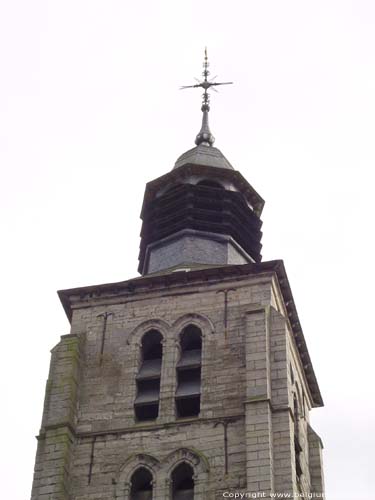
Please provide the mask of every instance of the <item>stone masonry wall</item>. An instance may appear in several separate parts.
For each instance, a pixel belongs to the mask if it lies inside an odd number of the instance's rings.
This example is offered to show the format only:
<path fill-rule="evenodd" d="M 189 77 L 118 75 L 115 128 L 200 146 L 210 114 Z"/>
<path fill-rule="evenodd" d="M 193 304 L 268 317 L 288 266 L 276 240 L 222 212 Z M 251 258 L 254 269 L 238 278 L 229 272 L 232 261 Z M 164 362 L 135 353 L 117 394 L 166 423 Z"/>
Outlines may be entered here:
<path fill-rule="evenodd" d="M 39 445 L 32 499 L 104 500 L 129 498 L 131 475 L 139 464 L 149 469 L 153 476 L 153 499 L 160 500 L 169 498 L 171 470 L 183 460 L 194 468 L 195 499 L 220 500 L 225 491 L 249 492 L 298 491 L 293 440 L 294 424 L 290 367 L 295 364 L 291 335 L 282 308 L 282 300 L 273 275 L 266 275 L 177 287 L 145 290 L 128 297 L 108 300 L 105 295 L 87 302 L 76 301 L 73 313 L 71 335 L 63 338 L 53 354 Z M 176 369 L 179 353 L 178 339 L 181 332 L 187 324 L 194 324 L 202 330 L 202 378 L 201 411 L 198 418 L 177 419 L 175 413 Z M 158 329 L 163 337 L 163 354 L 159 414 L 157 421 L 136 422 L 134 417 L 135 381 L 140 359 L 141 337 L 150 329 Z M 64 433 L 63 450 L 56 460 L 56 467 L 51 471 L 49 453 L 60 452 L 52 432 Z M 309 462 L 303 464 L 304 492 L 310 489 Z M 297 368 L 292 368 L 298 378 L 300 389 L 304 388 L 303 376 Z M 48 489 L 48 477 L 54 477 L 56 487 Z M 306 414 L 311 404 L 307 390 L 305 396 Z"/>
<path fill-rule="evenodd" d="M 31 500 L 67 500 L 70 496 L 70 482 L 69 469 L 72 462 L 72 456 L 75 439 L 75 433 L 77 402 L 77 393 L 79 370 L 79 338 L 74 335 L 67 335 L 62 337 L 60 342 L 52 351 L 49 376 L 47 381 L 41 430 L 39 434 Z"/>

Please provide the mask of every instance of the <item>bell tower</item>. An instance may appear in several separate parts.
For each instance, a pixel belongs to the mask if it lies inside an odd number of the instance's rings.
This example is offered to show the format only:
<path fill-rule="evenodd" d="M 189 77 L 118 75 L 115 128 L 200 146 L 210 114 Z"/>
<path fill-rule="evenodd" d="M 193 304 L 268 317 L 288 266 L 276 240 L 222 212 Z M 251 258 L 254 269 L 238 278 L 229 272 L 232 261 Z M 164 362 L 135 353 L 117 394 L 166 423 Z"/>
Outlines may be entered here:
<path fill-rule="evenodd" d="M 233 82 L 213 82 L 208 80 L 209 75 L 207 54 L 206 50 L 204 63 L 203 80 L 195 85 L 181 88 L 203 88 L 202 117 L 202 127 L 195 140 L 196 146 L 180 156 L 171 172 L 147 184 L 141 216 L 143 220 L 138 271 L 144 275 L 177 266 L 242 264 L 261 261 L 261 222 L 260 217 L 264 203 L 262 199 L 246 180 L 233 167 L 220 150 L 212 146 L 215 140 L 210 130 L 208 117 L 210 109 L 209 89 L 221 85 L 227 85 Z"/>
<path fill-rule="evenodd" d="M 274 493 L 323 497 L 322 442 L 309 423 L 309 410 L 323 404 L 283 262 L 279 260 L 262 262 L 261 251 L 263 199 L 216 147 L 209 126 L 209 89 L 224 84 L 210 80 L 206 52 L 202 81 L 192 87 L 203 88 L 202 125 L 193 148 L 180 156 L 171 171 L 147 184 L 141 213 L 142 223 L 138 277 L 126 281 L 69 289 L 58 292 L 71 326 L 70 332 L 62 337 L 52 351 L 36 459 L 31 500 L 212 500 L 229 498 L 271 498 Z"/>

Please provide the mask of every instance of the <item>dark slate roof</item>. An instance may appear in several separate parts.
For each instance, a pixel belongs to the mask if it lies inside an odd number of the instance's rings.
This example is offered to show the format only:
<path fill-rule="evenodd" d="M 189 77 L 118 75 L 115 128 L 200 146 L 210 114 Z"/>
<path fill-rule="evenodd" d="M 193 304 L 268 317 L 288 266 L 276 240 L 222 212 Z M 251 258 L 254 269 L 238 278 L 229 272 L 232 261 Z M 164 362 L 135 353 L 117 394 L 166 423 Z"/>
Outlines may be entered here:
<path fill-rule="evenodd" d="M 237 190 L 241 192 L 253 207 L 256 214 L 260 217 L 264 206 L 264 201 L 261 197 L 242 175 L 237 171 L 232 168 L 224 168 L 212 165 L 200 165 L 191 162 L 178 165 L 182 168 L 176 168 L 160 177 L 148 182 L 146 186 L 141 215 L 142 218 L 145 208 L 150 201 L 153 200 L 159 191 L 167 186 L 171 186 L 179 182 L 188 176 L 194 175 L 198 175 L 202 177 L 206 176 L 216 178 L 227 179 L 235 185 Z"/>
<path fill-rule="evenodd" d="M 315 407 L 323 406 L 323 401 L 309 354 L 283 261 L 278 260 L 255 263 L 240 265 L 230 265 L 196 269 L 187 272 L 183 271 L 166 270 L 162 273 L 152 274 L 121 282 L 75 288 L 59 291 L 58 294 L 68 318 L 70 322 L 72 318 L 72 304 L 78 302 L 89 307 L 91 302 L 104 297 L 127 297 L 132 296 L 138 292 L 144 292 L 150 289 L 154 290 L 165 287 L 187 285 L 209 280 L 221 282 L 226 279 L 238 279 L 251 275 L 267 274 L 271 273 L 276 275 L 283 297 L 288 319 L 300 356 L 313 401 Z"/>
<path fill-rule="evenodd" d="M 178 168 L 187 164 L 191 164 L 204 166 L 217 167 L 227 169 L 234 170 L 233 166 L 230 163 L 225 157 L 220 150 L 214 147 L 201 144 L 194 148 L 187 151 L 180 156 L 177 160 L 175 164 L 174 169 Z"/>

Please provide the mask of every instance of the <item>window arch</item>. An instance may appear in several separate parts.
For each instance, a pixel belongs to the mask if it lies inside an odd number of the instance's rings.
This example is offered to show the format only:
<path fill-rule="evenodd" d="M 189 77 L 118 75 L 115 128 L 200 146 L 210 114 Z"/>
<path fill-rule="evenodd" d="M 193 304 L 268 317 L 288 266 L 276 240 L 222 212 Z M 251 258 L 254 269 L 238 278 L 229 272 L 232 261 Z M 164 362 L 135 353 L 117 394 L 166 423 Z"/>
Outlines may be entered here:
<path fill-rule="evenodd" d="M 177 376 L 176 405 L 176 411 L 177 417 L 187 417 L 198 416 L 200 412 L 201 380 L 201 365 L 202 343 L 202 332 L 197 326 L 190 324 L 184 328 L 180 336 L 180 358 L 176 366 Z"/>
<path fill-rule="evenodd" d="M 172 500 L 194 500 L 194 470 L 187 462 L 183 462 L 176 466 L 171 475 Z"/>
<path fill-rule="evenodd" d="M 139 467 L 131 476 L 131 481 L 130 500 L 152 500 L 153 492 L 153 478 L 151 472 L 147 468 L 143 467 Z"/>
<path fill-rule="evenodd" d="M 161 369 L 162 361 L 162 336 L 158 330 L 152 329 L 143 336 L 141 344 L 141 361 L 139 370 L 136 377 L 137 393 L 134 405 L 136 419 L 140 421 L 156 419 L 158 416 L 159 408 L 160 386 Z"/>

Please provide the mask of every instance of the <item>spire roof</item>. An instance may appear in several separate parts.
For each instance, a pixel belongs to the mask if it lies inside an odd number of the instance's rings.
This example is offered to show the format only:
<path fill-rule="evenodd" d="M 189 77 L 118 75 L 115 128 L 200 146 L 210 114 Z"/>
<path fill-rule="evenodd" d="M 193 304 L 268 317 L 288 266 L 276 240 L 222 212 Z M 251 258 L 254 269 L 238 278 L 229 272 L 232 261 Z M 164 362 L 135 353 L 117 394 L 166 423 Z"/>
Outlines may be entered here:
<path fill-rule="evenodd" d="M 203 112 L 201 128 L 195 139 L 196 147 L 189 150 L 182 154 L 177 160 L 173 169 L 175 169 L 188 164 L 193 165 L 208 166 L 235 170 L 219 149 L 213 147 L 215 139 L 209 127 L 209 120 L 208 116 L 210 109 L 210 95 L 208 91 L 211 88 L 217 92 L 215 87 L 221 85 L 228 85 L 234 82 L 214 82 L 216 76 L 210 80 L 208 78 L 210 73 L 206 47 L 203 65 L 202 80 L 197 80 L 198 83 L 190 86 L 182 86 L 181 89 L 194 88 L 203 88 L 201 111 Z"/>

